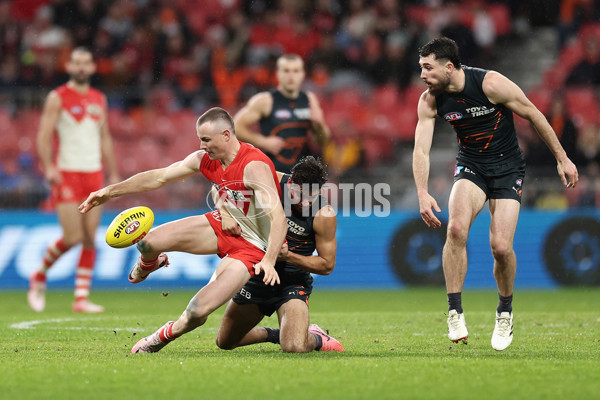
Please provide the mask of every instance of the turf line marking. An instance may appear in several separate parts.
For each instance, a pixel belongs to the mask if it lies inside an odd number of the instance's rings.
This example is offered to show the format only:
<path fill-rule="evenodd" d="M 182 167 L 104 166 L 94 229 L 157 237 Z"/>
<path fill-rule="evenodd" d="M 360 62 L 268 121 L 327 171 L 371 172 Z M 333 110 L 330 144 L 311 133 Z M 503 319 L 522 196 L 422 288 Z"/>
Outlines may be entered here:
<path fill-rule="evenodd" d="M 23 330 L 35 329 L 39 324 L 56 323 L 60 324 L 62 323 L 76 321 L 90 321 L 99 320 L 99 318 L 59 318 L 55 319 L 39 320 L 26 321 L 15 323 L 9 326 L 10 328 L 17 329 L 25 329 Z M 140 330 L 137 328 L 103 328 L 99 327 L 67 326 L 51 326 L 46 329 L 63 330 L 83 330 L 106 331 L 127 331 L 134 332 Z"/>
<path fill-rule="evenodd" d="M 57 318 L 59 319 L 37 320 L 29 321 L 25 321 L 18 323 L 17 323 L 10 325 L 10 328 L 17 329 L 35 329 L 35 326 L 44 323 L 58 323 L 74 321 L 76 319 L 72 318 Z"/>

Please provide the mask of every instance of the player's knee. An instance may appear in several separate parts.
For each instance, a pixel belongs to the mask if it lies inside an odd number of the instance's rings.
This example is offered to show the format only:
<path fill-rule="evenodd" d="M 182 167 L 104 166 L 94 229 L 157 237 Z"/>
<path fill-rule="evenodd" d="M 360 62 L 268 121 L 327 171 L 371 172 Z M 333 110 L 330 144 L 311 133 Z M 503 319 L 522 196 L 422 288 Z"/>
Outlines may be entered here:
<path fill-rule="evenodd" d="M 223 338 L 219 335 L 217 335 L 216 339 L 216 343 L 217 347 L 223 350 L 232 350 L 236 348 L 237 346 L 233 343 L 229 342 Z"/>
<path fill-rule="evenodd" d="M 149 242 L 147 238 L 144 238 L 137 243 L 136 246 L 140 253 L 150 253 L 154 251 L 155 251 L 150 241 Z"/>
<path fill-rule="evenodd" d="M 67 235 L 63 235 L 63 241 L 64 245 L 68 248 L 70 248 L 79 244 L 82 243 L 83 237 L 82 235 L 76 234 L 71 234 Z"/>
<path fill-rule="evenodd" d="M 283 340 L 280 344 L 283 352 L 288 353 L 306 353 L 312 350 L 308 348 L 306 340 Z"/>
<path fill-rule="evenodd" d="M 188 306 L 182 315 L 182 319 L 187 328 L 195 329 L 197 327 L 202 325 L 206 322 L 208 318 L 208 314 L 205 310 L 200 307 L 190 307 Z"/>
<path fill-rule="evenodd" d="M 508 242 L 499 240 L 497 241 L 492 241 L 491 246 L 492 254 L 495 260 L 505 260 L 510 258 L 514 254 L 513 249 Z"/>
<path fill-rule="evenodd" d="M 451 222 L 448 226 L 447 233 L 447 240 L 451 241 L 455 243 L 466 243 L 468 235 L 468 228 L 459 223 L 455 222 Z"/>

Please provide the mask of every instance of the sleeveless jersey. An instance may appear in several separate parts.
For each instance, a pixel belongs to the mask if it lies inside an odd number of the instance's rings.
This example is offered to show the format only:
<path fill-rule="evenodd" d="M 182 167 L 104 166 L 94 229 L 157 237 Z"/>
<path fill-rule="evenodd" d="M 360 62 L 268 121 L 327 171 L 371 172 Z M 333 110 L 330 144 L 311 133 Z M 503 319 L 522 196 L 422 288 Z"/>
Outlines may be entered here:
<path fill-rule="evenodd" d="M 316 248 L 315 234 L 313 228 L 315 214 L 322 208 L 328 204 L 326 198 L 320 195 L 309 211 L 308 216 L 303 216 L 302 210 L 298 209 L 293 206 L 289 207 L 291 213 L 287 215 L 288 229 L 286 237 L 289 251 L 305 256 L 312 256 Z M 308 272 L 301 270 L 291 263 L 285 262 L 278 262 L 276 265 L 278 272 L 287 275 L 304 275 L 311 276 Z M 288 182 L 290 175 L 284 174 L 280 182 L 282 197 L 282 203 L 289 202 L 288 186 Z"/>
<path fill-rule="evenodd" d="M 86 93 L 82 94 L 65 84 L 59 87 L 54 91 L 61 97 L 62 107 L 56 129 L 59 141 L 57 160 L 57 165 L 60 170 L 79 172 L 94 172 L 102 169 L 100 137 L 101 127 L 105 121 L 107 104 L 104 95 L 99 91 L 90 87 Z"/>
<path fill-rule="evenodd" d="M 277 176 L 273 164 L 264 153 L 250 144 L 241 143 L 240 148 L 232 163 L 224 169 L 219 160 L 211 160 L 206 154 L 201 161 L 200 170 L 204 176 L 212 182 L 217 189 L 226 209 L 242 229 L 242 238 L 266 252 L 270 230 L 270 219 L 258 204 L 253 190 L 245 187 L 243 176 L 246 165 L 253 161 L 264 161 L 269 167 L 273 177 L 273 181 L 278 191 L 277 195 L 282 195 L 277 180 Z"/>
<path fill-rule="evenodd" d="M 501 104 L 494 104 L 489 101 L 482 88 L 483 79 L 488 71 L 482 69 L 463 66 L 465 77 L 465 86 L 461 92 L 453 93 L 444 92 L 436 96 L 437 114 L 452 125 L 457 135 L 459 148 L 457 158 L 457 162 L 475 162 L 483 166 L 487 166 L 524 158 L 517 140 L 512 111 Z"/>
<path fill-rule="evenodd" d="M 275 89 L 270 91 L 273 101 L 273 106 L 270 114 L 259 121 L 261 132 L 263 136 L 278 136 L 285 140 L 284 146 L 280 153 L 275 155 L 268 154 L 272 160 L 277 171 L 288 173 L 291 171 L 291 167 L 301 158 L 310 154 L 308 146 L 308 131 L 311 126 L 309 100 L 305 92 L 301 91 L 296 99 L 290 99 L 286 97 L 279 91 Z"/>

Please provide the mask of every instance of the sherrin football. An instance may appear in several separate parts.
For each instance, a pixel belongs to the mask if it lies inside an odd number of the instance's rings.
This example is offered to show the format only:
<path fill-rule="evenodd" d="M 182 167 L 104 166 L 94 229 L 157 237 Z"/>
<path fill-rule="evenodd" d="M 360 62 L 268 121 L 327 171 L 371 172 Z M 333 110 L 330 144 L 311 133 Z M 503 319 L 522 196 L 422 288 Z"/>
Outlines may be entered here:
<path fill-rule="evenodd" d="M 123 211 L 115 217 L 108 227 L 106 234 L 106 241 L 109 246 L 116 248 L 124 248 L 134 244 L 141 240 L 148 232 L 151 228 L 154 222 L 154 215 L 151 209 L 145 206 L 137 206 Z"/>

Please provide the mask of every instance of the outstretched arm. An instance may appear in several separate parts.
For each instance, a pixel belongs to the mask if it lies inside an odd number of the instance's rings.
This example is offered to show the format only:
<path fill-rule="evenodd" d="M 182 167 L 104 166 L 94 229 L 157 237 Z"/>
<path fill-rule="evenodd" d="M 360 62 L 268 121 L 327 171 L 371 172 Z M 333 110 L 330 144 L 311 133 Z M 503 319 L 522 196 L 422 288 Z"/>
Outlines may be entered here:
<path fill-rule="evenodd" d="M 149 191 L 157 189 L 171 182 L 184 179 L 192 175 L 198 171 L 200 167 L 200 162 L 205 151 L 198 151 L 187 156 L 184 160 L 174 163 L 169 166 L 164 168 L 151 170 L 139 173 L 119 183 L 113 184 L 91 193 L 88 197 L 79 207 L 80 213 L 85 213 L 94 207 L 102 204 L 112 198 L 130 194 Z"/>
<path fill-rule="evenodd" d="M 259 205 L 270 220 L 270 230 L 268 241 L 267 249 L 262 260 L 254 266 L 256 275 L 263 271 L 265 275 L 263 280 L 266 285 L 273 285 L 280 282 L 279 276 L 275 270 L 274 266 L 283 243 L 287 232 L 287 222 L 279 196 L 275 181 L 267 164 L 261 161 L 252 161 L 245 167 L 244 174 L 244 183 L 246 187 L 253 190 Z"/>
<path fill-rule="evenodd" d="M 294 252 L 294 248 L 288 250 L 286 261 L 293 264 L 302 270 L 321 275 L 329 275 L 333 270 L 335 266 L 337 246 L 336 234 L 337 220 L 335 212 L 331 206 L 328 205 L 319 210 L 314 219 L 313 226 L 315 236 L 316 248 L 318 255 L 303 256 Z"/>
<path fill-rule="evenodd" d="M 432 210 L 438 212 L 442 212 L 436 201 L 428 192 L 428 181 L 430 165 L 430 160 L 429 156 L 432 143 L 435 123 L 436 110 L 435 97 L 426 91 L 421 96 L 418 103 L 418 120 L 415 132 L 415 143 L 414 147 L 412 168 L 418 196 L 420 212 L 422 218 L 428 227 L 439 228 L 441 223 Z"/>
<path fill-rule="evenodd" d="M 494 71 L 490 71 L 485 76 L 482 87 L 484 92 L 490 101 L 495 104 L 503 104 L 509 109 L 521 117 L 530 121 L 536 130 L 538 134 L 548 147 L 553 154 L 557 162 L 557 171 L 563 183 L 567 188 L 571 187 L 575 187 L 578 181 L 578 172 L 576 167 L 568 157 L 559 141 L 557 136 L 545 117 L 527 97 L 521 89 L 512 81 L 500 74 Z"/>

